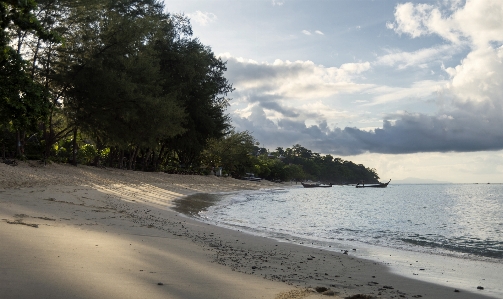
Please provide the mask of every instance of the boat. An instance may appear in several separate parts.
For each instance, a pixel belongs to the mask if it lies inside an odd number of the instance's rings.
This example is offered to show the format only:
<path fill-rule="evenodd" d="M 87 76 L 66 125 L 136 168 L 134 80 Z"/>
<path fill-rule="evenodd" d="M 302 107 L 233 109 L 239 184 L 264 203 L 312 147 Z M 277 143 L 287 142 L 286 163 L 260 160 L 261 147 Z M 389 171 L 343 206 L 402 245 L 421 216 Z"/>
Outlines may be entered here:
<path fill-rule="evenodd" d="M 261 181 L 262 179 L 258 177 L 255 177 L 253 173 L 247 173 L 245 174 L 247 175 L 242 178 L 243 180 L 254 181 Z"/>
<path fill-rule="evenodd" d="M 392 180 L 390 179 L 387 183 L 383 183 L 367 185 L 364 184 L 362 180 L 361 186 L 359 182 L 356 186 L 356 188 L 386 188 L 390 182 Z"/>
<path fill-rule="evenodd" d="M 332 184 L 322 184 L 318 182 L 301 182 L 302 186 L 305 188 L 321 188 L 332 187 Z"/>

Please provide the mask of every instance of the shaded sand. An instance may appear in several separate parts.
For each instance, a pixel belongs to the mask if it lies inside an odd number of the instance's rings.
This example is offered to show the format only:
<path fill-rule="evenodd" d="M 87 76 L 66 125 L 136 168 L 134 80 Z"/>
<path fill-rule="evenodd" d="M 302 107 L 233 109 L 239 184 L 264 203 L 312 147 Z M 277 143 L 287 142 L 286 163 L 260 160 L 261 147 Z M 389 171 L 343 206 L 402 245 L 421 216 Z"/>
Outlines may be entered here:
<path fill-rule="evenodd" d="M 302 298 L 341 298 L 358 294 L 367 294 L 377 298 L 484 298 L 484 290 L 477 290 L 475 286 L 469 286 L 456 292 L 450 288 L 410 279 L 390 273 L 384 265 L 342 254 L 290 244 L 253 236 L 199 222 L 167 209 L 175 198 L 193 193 L 281 187 L 282 185 L 265 182 L 249 182 L 217 177 L 187 176 L 102 169 L 82 166 L 50 165 L 41 167 L 34 163 L 22 163 L 14 168 L 0 163 L 0 298 L 269 298 L 273 299 Z M 331 289 L 324 296 L 312 290 L 316 287 Z"/>

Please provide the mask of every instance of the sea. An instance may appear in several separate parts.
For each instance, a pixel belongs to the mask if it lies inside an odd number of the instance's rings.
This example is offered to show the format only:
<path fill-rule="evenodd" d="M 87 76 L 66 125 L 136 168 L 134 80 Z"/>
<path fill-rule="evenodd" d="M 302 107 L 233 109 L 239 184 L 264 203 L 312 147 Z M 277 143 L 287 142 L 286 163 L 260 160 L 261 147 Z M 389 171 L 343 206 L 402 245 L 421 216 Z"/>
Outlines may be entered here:
<path fill-rule="evenodd" d="M 300 185 L 266 190 L 211 194 L 196 194 L 178 201 L 177 208 L 202 221 L 264 237 L 332 251 L 347 251 L 358 257 L 378 261 L 389 265 L 391 270 L 403 275 L 456 287 L 464 287 L 468 284 L 484 285 L 495 298 L 503 298 L 503 223 L 503 184 L 458 184 L 390 185 L 386 188 L 356 188 L 352 186 L 334 186 L 330 188 L 304 188 Z M 419 276 L 411 266 L 419 261 L 429 269 L 428 274 Z"/>

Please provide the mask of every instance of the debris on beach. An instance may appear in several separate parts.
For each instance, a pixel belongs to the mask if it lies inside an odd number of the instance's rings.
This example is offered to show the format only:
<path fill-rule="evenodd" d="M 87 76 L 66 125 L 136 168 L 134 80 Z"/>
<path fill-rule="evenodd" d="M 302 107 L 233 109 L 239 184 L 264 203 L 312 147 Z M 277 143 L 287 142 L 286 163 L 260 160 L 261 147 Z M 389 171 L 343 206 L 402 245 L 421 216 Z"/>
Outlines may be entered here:
<path fill-rule="evenodd" d="M 5 221 L 9 224 L 16 224 L 23 225 L 31 227 L 38 228 L 38 224 L 34 224 L 28 223 L 23 222 L 22 219 L 17 219 L 19 220 L 11 221 L 7 220 Z"/>
<path fill-rule="evenodd" d="M 347 297 L 344 298 L 346 299 L 372 299 L 376 298 L 370 295 L 362 294 L 356 294 L 358 295 L 354 295 Z"/>
<path fill-rule="evenodd" d="M 329 289 L 329 290 L 326 291 L 321 293 L 322 295 L 329 296 L 335 296 L 336 293 L 333 291 Z"/>
<path fill-rule="evenodd" d="M 328 290 L 328 288 L 324 287 L 317 287 L 315 288 L 316 292 L 321 293 L 322 293 Z"/>

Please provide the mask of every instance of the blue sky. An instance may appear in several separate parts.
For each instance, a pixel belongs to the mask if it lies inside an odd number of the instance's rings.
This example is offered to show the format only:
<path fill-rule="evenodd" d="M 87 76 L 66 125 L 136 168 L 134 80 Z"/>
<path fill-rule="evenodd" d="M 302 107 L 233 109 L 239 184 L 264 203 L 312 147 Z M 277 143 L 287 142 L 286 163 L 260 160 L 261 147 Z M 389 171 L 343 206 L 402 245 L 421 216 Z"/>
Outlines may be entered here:
<path fill-rule="evenodd" d="M 237 130 L 249 130 L 265 148 L 288 147 L 298 143 L 316 152 L 337 156 L 375 168 L 384 180 L 414 177 L 466 183 L 477 182 L 503 182 L 503 3 L 499 0 L 472 1 L 452 0 L 425 1 L 315 0 L 250 0 L 242 1 L 185 0 L 164 2 L 169 13 L 183 13 L 191 18 L 194 34 L 228 64 L 226 76 L 235 88 L 228 111 Z"/>

